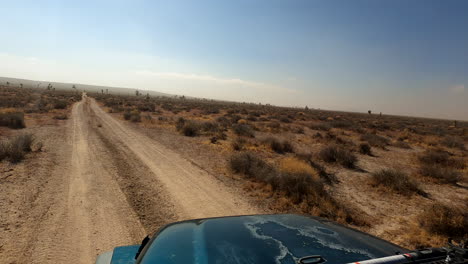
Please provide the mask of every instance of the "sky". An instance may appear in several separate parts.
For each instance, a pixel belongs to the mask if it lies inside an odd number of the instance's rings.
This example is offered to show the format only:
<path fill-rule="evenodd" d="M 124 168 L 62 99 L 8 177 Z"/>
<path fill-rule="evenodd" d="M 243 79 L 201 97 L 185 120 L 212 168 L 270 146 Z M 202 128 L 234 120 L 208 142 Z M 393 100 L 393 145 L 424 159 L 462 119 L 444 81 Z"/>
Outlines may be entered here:
<path fill-rule="evenodd" d="M 364 112 L 368 110 L 391 114 L 468 120 L 468 0 L 391 0 L 386 1 L 366 0 L 236 0 L 230 1 L 208 0 L 191 1 L 123 0 L 40 1 L 0 0 L 2 19 L 0 26 L 0 76 L 38 80 L 90 84 L 145 89 L 174 94 L 217 99 L 336 110 Z"/>

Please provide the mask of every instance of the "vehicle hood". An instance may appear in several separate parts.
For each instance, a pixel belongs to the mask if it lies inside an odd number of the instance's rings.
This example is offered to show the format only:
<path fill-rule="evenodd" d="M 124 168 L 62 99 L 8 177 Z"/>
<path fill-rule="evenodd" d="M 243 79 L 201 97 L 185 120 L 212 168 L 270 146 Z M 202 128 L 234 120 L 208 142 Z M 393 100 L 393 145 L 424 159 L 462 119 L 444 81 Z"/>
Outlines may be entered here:
<path fill-rule="evenodd" d="M 296 263 L 302 257 L 313 255 L 319 255 L 326 259 L 327 263 L 345 263 L 392 255 L 398 252 L 402 253 L 406 250 L 390 243 L 372 236 L 323 219 L 296 215 L 258 215 L 254 216 L 247 216 L 215 218 L 186 221 L 169 225 L 161 230 L 153 239 L 145 249 L 141 259 L 137 263 L 147 264 L 152 263 L 204 263 L 208 264 L 223 263 Z"/>

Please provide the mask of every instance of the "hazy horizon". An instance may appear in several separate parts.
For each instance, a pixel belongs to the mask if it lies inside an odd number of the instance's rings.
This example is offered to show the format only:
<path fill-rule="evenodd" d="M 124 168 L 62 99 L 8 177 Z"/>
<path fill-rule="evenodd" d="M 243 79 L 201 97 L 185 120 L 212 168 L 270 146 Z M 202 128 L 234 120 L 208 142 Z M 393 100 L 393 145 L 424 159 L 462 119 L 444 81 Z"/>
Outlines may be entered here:
<path fill-rule="evenodd" d="M 284 106 L 294 106 L 358 112 L 372 111 L 387 114 L 468 120 L 468 35 L 464 32 L 468 22 L 468 2 L 462 1 L 270 1 L 237 1 L 233 2 L 201 1 L 194 2 L 122 1 L 84 1 L 73 3 L 62 1 L 16 1 L 3 3 L 4 23 L 0 24 L 0 32 L 5 40 L 0 43 L 0 76 L 24 79 L 109 86 L 152 90 L 165 93 L 223 100 L 269 103 Z"/>

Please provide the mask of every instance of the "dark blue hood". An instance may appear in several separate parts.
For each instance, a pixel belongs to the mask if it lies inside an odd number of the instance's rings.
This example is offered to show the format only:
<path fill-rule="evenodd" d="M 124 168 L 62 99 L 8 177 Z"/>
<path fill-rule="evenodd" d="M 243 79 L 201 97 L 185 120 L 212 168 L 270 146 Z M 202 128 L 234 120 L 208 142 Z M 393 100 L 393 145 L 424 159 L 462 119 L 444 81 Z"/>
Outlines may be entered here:
<path fill-rule="evenodd" d="M 312 255 L 319 255 L 326 259 L 328 263 L 345 263 L 392 255 L 398 252 L 406 252 L 408 251 L 390 243 L 360 232 L 323 219 L 294 215 L 259 215 L 193 220 L 171 224 L 161 230 L 148 244 L 137 263 L 146 264 L 163 264 L 167 263 L 182 264 L 196 263 L 203 264 L 258 263 L 294 264 L 300 258 Z"/>

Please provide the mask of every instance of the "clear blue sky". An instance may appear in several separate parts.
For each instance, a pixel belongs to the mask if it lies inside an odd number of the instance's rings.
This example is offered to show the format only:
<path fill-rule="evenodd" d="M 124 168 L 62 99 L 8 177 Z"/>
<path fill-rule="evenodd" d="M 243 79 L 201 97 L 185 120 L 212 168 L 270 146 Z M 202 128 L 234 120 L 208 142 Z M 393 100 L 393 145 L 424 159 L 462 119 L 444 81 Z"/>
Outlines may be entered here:
<path fill-rule="evenodd" d="M 366 111 L 457 119 L 468 119 L 468 1 L 442 0 L 335 1 L 295 0 L 181 1 L 41 1 L 1 0 L 2 20 L 0 24 L 0 76 L 151 89 L 163 92 L 211 98 L 290 105 L 339 110 Z"/>

